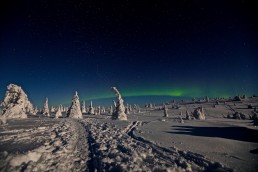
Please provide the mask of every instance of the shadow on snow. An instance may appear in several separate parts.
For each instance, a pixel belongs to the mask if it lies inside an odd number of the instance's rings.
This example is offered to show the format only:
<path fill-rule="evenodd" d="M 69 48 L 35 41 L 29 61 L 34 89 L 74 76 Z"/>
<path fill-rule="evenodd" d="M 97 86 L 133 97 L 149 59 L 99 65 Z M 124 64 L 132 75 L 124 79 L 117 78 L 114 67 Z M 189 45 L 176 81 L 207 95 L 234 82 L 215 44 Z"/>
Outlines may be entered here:
<path fill-rule="evenodd" d="M 258 143 L 258 130 L 255 130 L 243 127 L 210 127 L 182 126 L 171 126 L 173 127 L 173 131 L 169 131 L 168 133 L 177 134 L 181 134 L 197 136 L 210 137 L 215 137 L 228 139 L 242 141 L 249 142 L 253 142 Z"/>

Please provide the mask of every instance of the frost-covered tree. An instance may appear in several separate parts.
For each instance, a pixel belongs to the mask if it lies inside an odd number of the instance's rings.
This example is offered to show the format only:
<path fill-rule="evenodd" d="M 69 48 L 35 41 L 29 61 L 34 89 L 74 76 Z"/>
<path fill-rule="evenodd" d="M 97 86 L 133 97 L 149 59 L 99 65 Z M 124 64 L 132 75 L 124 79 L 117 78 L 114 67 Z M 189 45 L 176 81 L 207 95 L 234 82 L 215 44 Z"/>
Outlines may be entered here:
<path fill-rule="evenodd" d="M 68 112 L 69 108 L 68 107 L 64 107 L 64 112 Z"/>
<path fill-rule="evenodd" d="M 101 107 L 99 105 L 96 110 L 95 116 L 96 115 L 100 115 L 101 113 Z"/>
<path fill-rule="evenodd" d="M 58 108 L 56 112 L 55 117 L 56 118 L 62 117 L 62 115 L 61 106 L 58 106 Z"/>
<path fill-rule="evenodd" d="M 10 84 L 7 86 L 7 90 L 4 99 L 1 104 L 2 108 L 3 111 L 2 116 L 5 116 L 5 118 L 27 118 L 27 114 L 25 113 L 32 112 L 34 111 L 33 106 L 29 100 L 27 96 L 21 87 L 14 84 Z"/>
<path fill-rule="evenodd" d="M 103 105 L 101 112 L 104 114 L 106 111 L 105 107 Z"/>
<path fill-rule="evenodd" d="M 117 89 L 116 87 L 111 87 L 112 91 L 114 92 L 118 99 L 117 104 L 115 107 L 115 109 L 112 115 L 113 120 L 114 119 L 123 120 L 127 120 L 127 117 L 125 113 L 125 108 L 123 102 L 122 96 L 121 95 Z"/>
<path fill-rule="evenodd" d="M 34 114 L 37 114 L 38 112 L 38 110 L 37 105 L 34 109 Z"/>
<path fill-rule="evenodd" d="M 79 97 L 77 91 L 76 92 L 72 100 L 72 103 L 67 113 L 67 116 L 71 118 L 83 118 L 82 115 L 80 104 Z"/>
<path fill-rule="evenodd" d="M 46 116 L 50 116 L 49 108 L 48 103 L 48 99 L 47 97 L 43 107 L 42 114 Z"/>
<path fill-rule="evenodd" d="M 168 114 L 166 105 L 164 105 L 163 108 L 164 112 L 164 116 L 162 117 L 168 117 Z"/>
<path fill-rule="evenodd" d="M 180 120 L 179 121 L 180 123 L 184 123 L 184 121 L 182 117 L 180 115 Z"/>
<path fill-rule="evenodd" d="M 110 109 L 110 113 L 112 116 L 113 112 L 113 106 L 111 104 Z"/>
<path fill-rule="evenodd" d="M 126 115 L 130 114 L 129 106 L 128 102 L 125 108 L 125 114 L 128 114 Z"/>
<path fill-rule="evenodd" d="M 117 105 L 115 101 L 115 100 L 113 100 L 113 105 L 115 109 Z"/>
<path fill-rule="evenodd" d="M 86 113 L 86 110 L 85 101 L 82 101 L 82 108 L 81 106 L 82 113 Z"/>
<path fill-rule="evenodd" d="M 129 108 L 127 107 L 125 107 L 125 113 L 126 115 L 130 114 Z"/>
<path fill-rule="evenodd" d="M 186 120 L 191 120 L 191 116 L 189 112 L 187 110 L 186 112 Z"/>
<path fill-rule="evenodd" d="M 62 104 L 60 104 L 60 108 L 61 112 L 65 112 L 64 108 Z"/>
<path fill-rule="evenodd" d="M 207 95 L 205 98 L 206 103 L 207 102 L 209 102 L 209 97 Z"/>
<path fill-rule="evenodd" d="M 94 115 L 94 110 L 95 112 L 93 105 L 92 100 L 90 103 L 88 114 L 90 114 Z"/>
<path fill-rule="evenodd" d="M 140 106 L 139 105 L 137 106 L 138 112 L 138 113 L 142 112 L 140 110 Z"/>
<path fill-rule="evenodd" d="M 200 108 L 196 108 L 193 113 L 193 117 L 196 119 L 203 120 L 205 120 L 205 115 L 203 107 L 198 107 Z"/>
<path fill-rule="evenodd" d="M 55 112 L 55 109 L 52 105 L 50 112 Z"/>

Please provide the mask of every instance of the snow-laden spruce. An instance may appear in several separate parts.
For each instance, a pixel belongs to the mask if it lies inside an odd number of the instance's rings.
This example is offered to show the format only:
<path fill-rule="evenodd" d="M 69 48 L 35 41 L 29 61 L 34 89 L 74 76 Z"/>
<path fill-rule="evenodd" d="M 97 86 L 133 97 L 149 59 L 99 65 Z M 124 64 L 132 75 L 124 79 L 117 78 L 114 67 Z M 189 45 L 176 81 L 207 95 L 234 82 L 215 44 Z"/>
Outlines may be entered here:
<path fill-rule="evenodd" d="M 47 97 L 43 107 L 42 114 L 46 116 L 50 116 L 50 114 L 48 104 L 48 99 Z"/>
<path fill-rule="evenodd" d="M 163 108 L 164 112 L 164 116 L 162 117 L 168 117 L 168 113 L 167 110 L 168 110 L 165 104 Z"/>
<path fill-rule="evenodd" d="M 205 99 L 206 102 L 209 102 L 210 101 L 208 96 L 206 96 Z"/>
<path fill-rule="evenodd" d="M 35 116 L 38 112 L 38 108 L 36 107 L 34 108 L 33 109 L 33 113 Z"/>
<path fill-rule="evenodd" d="M 205 115 L 203 107 L 199 107 L 195 109 L 193 113 L 193 117 L 196 119 L 201 120 L 205 120 Z"/>
<path fill-rule="evenodd" d="M 80 104 L 79 97 L 77 91 L 76 92 L 72 100 L 72 103 L 67 113 L 67 116 L 71 118 L 82 118 L 82 114 Z"/>
<path fill-rule="evenodd" d="M 86 113 L 86 110 L 85 101 L 82 101 L 82 105 L 81 109 L 82 113 Z"/>
<path fill-rule="evenodd" d="M 117 105 L 115 100 L 113 100 L 113 105 L 115 109 Z"/>
<path fill-rule="evenodd" d="M 94 109 L 92 101 L 90 103 L 88 114 L 94 115 L 96 113 L 94 111 L 96 110 Z"/>
<path fill-rule="evenodd" d="M 5 118 L 27 118 L 27 114 L 25 113 L 31 113 L 34 111 L 33 106 L 29 100 L 27 96 L 21 87 L 14 84 L 9 84 L 11 85 L 8 85 L 6 93 L 3 101 L 1 104 L 2 108 L 3 106 L 3 111 L 2 116 L 5 116 Z"/>
<path fill-rule="evenodd" d="M 53 106 L 52 106 L 50 110 L 50 112 L 54 113 L 56 110 Z"/>
<path fill-rule="evenodd" d="M 116 87 L 111 87 L 112 91 L 114 92 L 118 99 L 118 100 L 116 104 L 115 109 L 112 115 L 112 119 L 125 120 L 127 120 L 127 115 L 125 113 L 125 108 L 123 102 L 122 96 L 121 95 L 117 89 Z"/>
<path fill-rule="evenodd" d="M 62 104 L 60 104 L 60 106 L 61 112 L 65 112 L 65 110 Z"/>
<path fill-rule="evenodd" d="M 106 113 L 106 110 L 104 106 L 103 106 L 101 110 L 101 113 L 104 114 Z"/>
<path fill-rule="evenodd" d="M 193 119 L 191 115 L 187 110 L 186 112 L 186 118 L 184 119 L 189 120 Z"/>
<path fill-rule="evenodd" d="M 111 104 L 110 109 L 110 113 L 112 116 L 113 112 L 113 106 Z"/>
<path fill-rule="evenodd" d="M 96 110 L 95 115 L 100 115 L 101 113 L 101 107 L 99 105 Z"/>
<path fill-rule="evenodd" d="M 56 118 L 62 117 L 62 113 L 61 108 L 59 105 L 58 108 L 56 112 L 55 117 Z"/>

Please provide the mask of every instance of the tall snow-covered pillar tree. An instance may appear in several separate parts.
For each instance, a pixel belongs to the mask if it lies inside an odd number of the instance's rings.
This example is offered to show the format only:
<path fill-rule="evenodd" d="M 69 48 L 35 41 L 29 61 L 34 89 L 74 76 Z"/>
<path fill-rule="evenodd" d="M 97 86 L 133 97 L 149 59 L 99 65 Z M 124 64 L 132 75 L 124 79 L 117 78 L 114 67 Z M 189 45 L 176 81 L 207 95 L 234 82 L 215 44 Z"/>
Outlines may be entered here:
<path fill-rule="evenodd" d="M 164 110 L 164 116 L 162 117 L 168 117 L 168 113 L 167 110 L 168 110 L 165 104 L 163 108 Z"/>
<path fill-rule="evenodd" d="M 82 113 L 86 113 L 85 101 L 82 101 L 82 108 L 81 106 Z"/>
<path fill-rule="evenodd" d="M 94 111 L 95 111 L 91 100 L 90 104 L 88 114 L 93 114 L 91 115 L 95 114 Z"/>
<path fill-rule="evenodd" d="M 50 116 L 50 114 L 48 104 L 48 99 L 47 97 L 43 107 L 42 114 L 46 116 Z"/>
<path fill-rule="evenodd" d="M 110 113 L 112 116 L 113 112 L 113 106 L 111 104 L 110 109 Z"/>
<path fill-rule="evenodd" d="M 80 104 L 79 97 L 77 91 L 76 92 L 72 100 L 72 103 L 67 113 L 67 116 L 71 118 L 82 118 L 82 114 Z"/>
<path fill-rule="evenodd" d="M 114 92 L 118 99 L 115 109 L 112 115 L 112 119 L 125 120 L 127 120 L 127 117 L 125 113 L 125 108 L 123 102 L 122 96 L 121 95 L 117 89 L 116 87 L 111 87 L 112 91 Z"/>

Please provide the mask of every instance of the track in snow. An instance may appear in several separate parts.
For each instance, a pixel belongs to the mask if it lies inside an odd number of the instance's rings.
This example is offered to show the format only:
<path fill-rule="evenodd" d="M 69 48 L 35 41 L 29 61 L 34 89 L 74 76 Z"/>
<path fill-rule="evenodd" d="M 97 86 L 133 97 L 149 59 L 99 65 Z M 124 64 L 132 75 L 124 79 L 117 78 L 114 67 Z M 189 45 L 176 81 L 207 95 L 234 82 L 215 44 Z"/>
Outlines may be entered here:
<path fill-rule="evenodd" d="M 87 131 L 89 132 L 89 137 L 88 139 L 90 146 L 92 160 L 91 161 L 91 171 L 163 171 L 172 170 L 195 171 L 233 171 L 230 169 L 225 167 L 221 164 L 210 161 L 201 155 L 190 152 L 177 150 L 176 148 L 167 149 L 160 147 L 156 144 L 135 135 L 133 131 L 142 125 L 141 121 L 130 122 L 127 126 L 121 129 L 115 125 L 104 123 L 100 123 L 93 119 L 85 119 L 83 122 Z"/>

